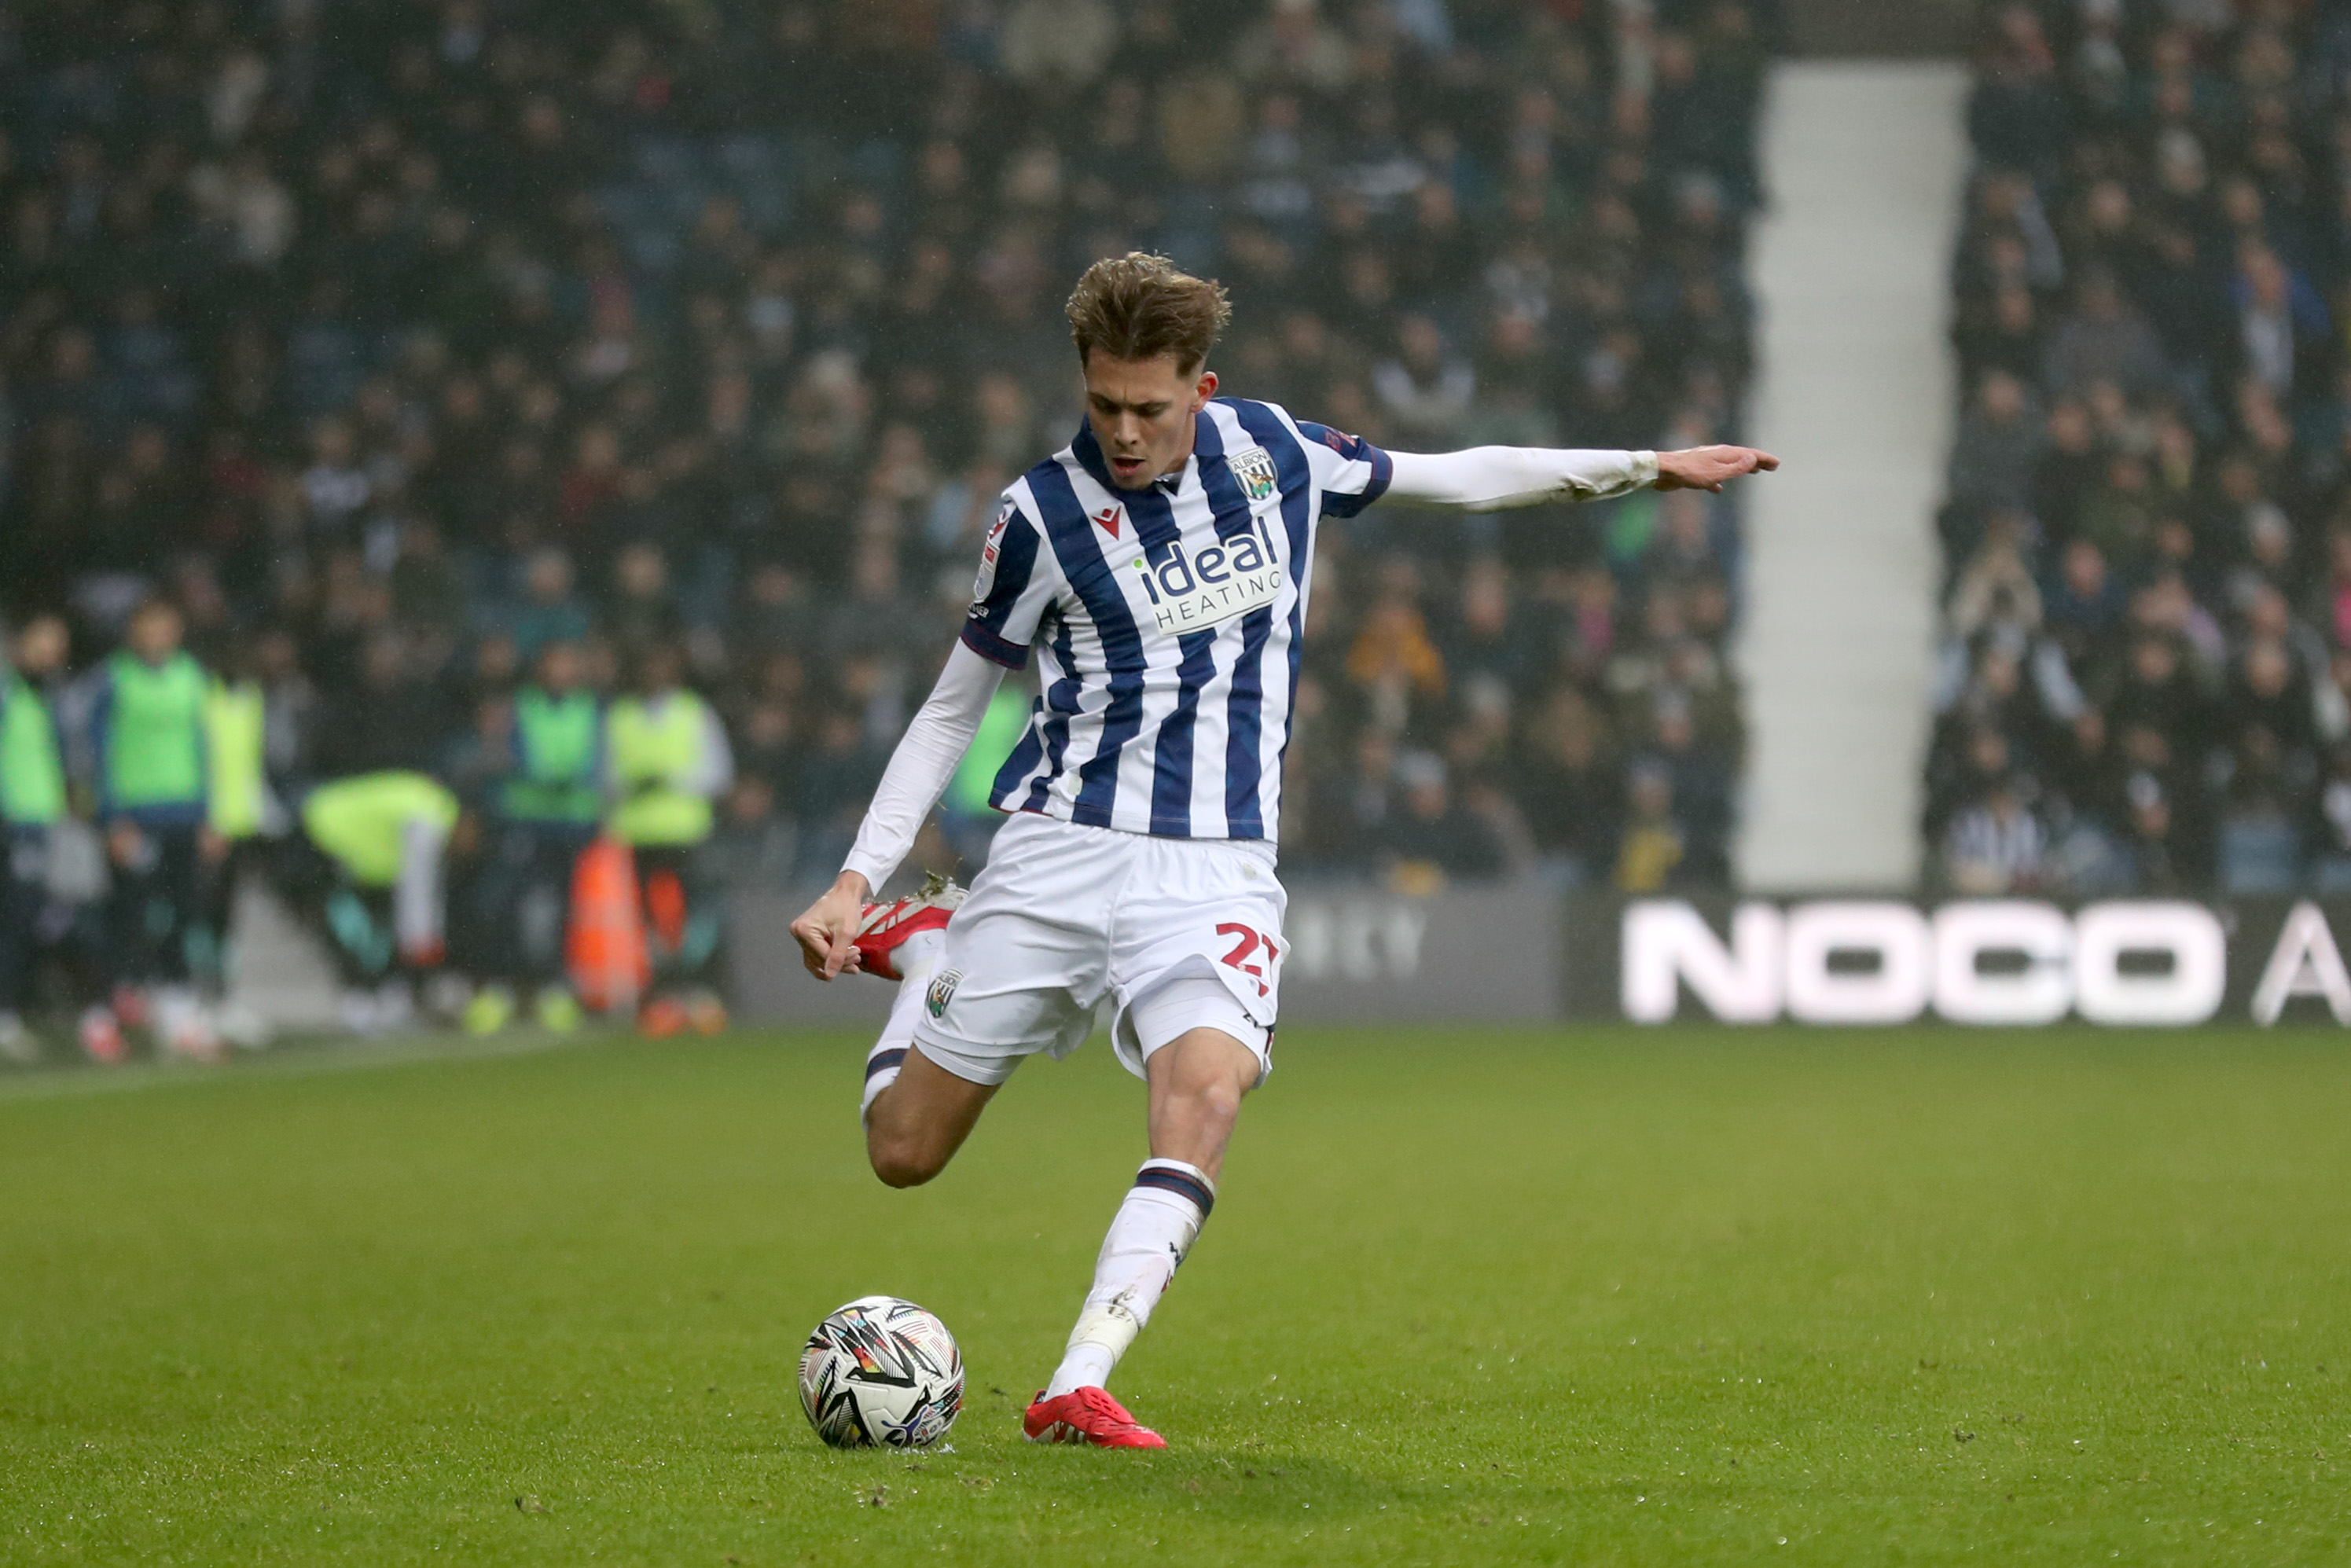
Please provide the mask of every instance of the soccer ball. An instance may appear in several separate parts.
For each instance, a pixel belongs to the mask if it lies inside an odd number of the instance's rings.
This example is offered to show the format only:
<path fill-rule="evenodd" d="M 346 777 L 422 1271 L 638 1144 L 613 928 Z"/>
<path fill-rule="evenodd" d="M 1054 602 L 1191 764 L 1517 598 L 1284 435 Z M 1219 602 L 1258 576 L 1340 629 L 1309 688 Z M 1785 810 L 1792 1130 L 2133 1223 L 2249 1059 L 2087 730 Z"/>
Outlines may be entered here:
<path fill-rule="evenodd" d="M 810 1336 L 800 1361 L 798 1383 L 805 1412 L 820 1437 L 835 1448 L 924 1448 L 937 1442 L 950 1428 L 961 1408 L 965 1375 L 956 1340 L 937 1317 L 910 1301 L 880 1295 L 858 1299 L 828 1315 Z"/>

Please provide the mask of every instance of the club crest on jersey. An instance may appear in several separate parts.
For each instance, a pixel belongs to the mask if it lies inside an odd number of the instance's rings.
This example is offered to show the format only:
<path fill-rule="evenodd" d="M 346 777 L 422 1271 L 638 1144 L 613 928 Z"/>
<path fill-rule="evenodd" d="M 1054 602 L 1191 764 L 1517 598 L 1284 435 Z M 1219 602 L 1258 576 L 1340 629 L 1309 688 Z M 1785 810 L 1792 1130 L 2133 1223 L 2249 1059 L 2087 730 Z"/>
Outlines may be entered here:
<path fill-rule="evenodd" d="M 963 976 L 963 972 L 958 969 L 946 969 L 932 979 L 925 993 L 925 1005 L 927 1012 L 935 1019 L 942 1018 Z"/>
<path fill-rule="evenodd" d="M 1252 502 L 1267 499 L 1277 492 L 1278 477 L 1274 460 L 1263 447 L 1250 446 L 1230 455 L 1228 459 L 1228 468 L 1240 486 L 1247 499 Z"/>
<path fill-rule="evenodd" d="M 1280 596 L 1284 570 L 1261 519 L 1253 518 L 1250 531 L 1189 552 L 1179 539 L 1155 559 L 1139 558 L 1134 562 L 1144 590 L 1155 629 L 1164 633 L 1182 633 L 1211 628 L 1257 609 L 1272 605 Z"/>

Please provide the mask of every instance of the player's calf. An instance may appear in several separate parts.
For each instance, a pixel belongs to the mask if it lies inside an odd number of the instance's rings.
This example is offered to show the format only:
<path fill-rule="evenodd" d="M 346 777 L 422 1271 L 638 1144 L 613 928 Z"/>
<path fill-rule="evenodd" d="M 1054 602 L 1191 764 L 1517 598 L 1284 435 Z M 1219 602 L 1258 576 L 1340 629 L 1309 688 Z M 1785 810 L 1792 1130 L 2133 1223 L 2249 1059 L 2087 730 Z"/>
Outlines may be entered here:
<path fill-rule="evenodd" d="M 902 984 L 883 1030 L 866 1059 L 860 1113 L 869 1115 L 875 1100 L 893 1084 L 903 1068 L 932 974 L 944 954 L 946 923 L 967 895 L 963 888 L 934 873 L 917 894 L 886 904 L 867 904 L 861 918 L 856 943 L 861 967 L 866 972 Z"/>
<path fill-rule="evenodd" d="M 1213 1177 L 1220 1171 L 1222 1157 L 1237 1124 L 1242 1098 L 1257 1084 L 1262 1071 L 1259 1057 L 1230 1034 L 1215 1028 L 1199 1028 L 1188 1030 L 1149 1056 L 1145 1065 L 1150 1094 L 1148 1118 L 1151 1148 L 1155 1155 L 1196 1165 Z"/>

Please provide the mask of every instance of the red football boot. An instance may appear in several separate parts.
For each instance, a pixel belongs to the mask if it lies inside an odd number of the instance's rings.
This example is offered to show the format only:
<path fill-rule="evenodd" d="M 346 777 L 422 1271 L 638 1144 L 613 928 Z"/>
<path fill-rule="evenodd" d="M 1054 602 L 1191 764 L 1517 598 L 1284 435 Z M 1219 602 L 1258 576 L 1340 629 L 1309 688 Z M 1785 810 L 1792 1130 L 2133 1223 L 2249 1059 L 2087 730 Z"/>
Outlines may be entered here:
<path fill-rule="evenodd" d="M 907 939 L 921 932 L 944 929 L 952 915 L 967 895 L 968 891 L 938 873 L 929 873 L 918 893 L 888 904 L 864 905 L 854 941 L 862 971 L 893 982 L 904 978 L 894 961 L 894 953 Z"/>
<path fill-rule="evenodd" d="M 1033 1442 L 1080 1443 L 1109 1448 L 1165 1448 L 1167 1445 L 1158 1434 L 1136 1423 L 1126 1410 L 1102 1387 L 1089 1385 L 1049 1400 L 1041 1390 L 1023 1416 L 1024 1435 Z"/>

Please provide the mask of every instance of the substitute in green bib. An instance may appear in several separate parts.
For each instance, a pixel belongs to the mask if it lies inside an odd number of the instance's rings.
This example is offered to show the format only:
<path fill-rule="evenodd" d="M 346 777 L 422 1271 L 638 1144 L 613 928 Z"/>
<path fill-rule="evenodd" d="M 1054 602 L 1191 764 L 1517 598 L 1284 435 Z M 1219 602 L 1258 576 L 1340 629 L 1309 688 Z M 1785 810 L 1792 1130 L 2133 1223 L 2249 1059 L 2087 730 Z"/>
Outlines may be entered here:
<path fill-rule="evenodd" d="M 476 1033 L 503 1029 L 514 1013 L 517 989 L 535 990 L 537 1020 L 559 1033 L 579 1027 L 580 1009 L 562 979 L 573 867 L 580 852 L 594 838 L 603 813 L 604 715 L 598 695 L 585 687 L 585 660 L 577 643 L 555 640 L 539 649 L 534 678 L 516 691 L 509 716 L 485 740 L 497 755 L 488 853 L 475 885 L 490 950 L 482 956 L 481 971 L 487 979 L 467 1009 L 465 1022 Z"/>
<path fill-rule="evenodd" d="M 451 790 L 429 776 L 413 771 L 383 771 L 355 776 L 319 785 L 302 800 L 300 816 L 307 839 L 332 867 L 331 885 L 317 912 L 322 916 L 343 982 L 342 1013 L 347 1026 L 370 1034 L 402 1026 L 415 1015 L 414 977 L 433 971 L 444 956 L 444 854 L 460 817 L 460 801 Z"/>
<path fill-rule="evenodd" d="M 150 600 L 133 612 L 124 645 L 100 667 L 89 722 L 99 814 L 114 874 L 108 917 L 108 950 L 118 1018 L 132 1026 L 152 1018 L 160 1045 L 172 1053 L 210 1057 L 218 1050 L 211 1024 L 189 984 L 191 946 L 202 918 L 201 855 L 216 842 L 208 823 L 212 779 L 204 718 L 209 680 L 201 665 L 182 648 L 183 626 L 180 612 L 166 601 Z"/>
<path fill-rule="evenodd" d="M 711 1033 L 726 1027 L 726 1010 L 709 977 L 722 936 L 722 904 L 701 857 L 714 826 L 714 801 L 732 785 L 733 759 L 723 724 L 709 704 L 684 685 L 684 658 L 676 644 L 661 642 L 641 652 L 632 663 L 629 692 L 612 704 L 607 716 L 606 784 L 611 802 L 606 830 L 632 849 L 654 975 L 652 993 L 640 1010 L 640 1028 L 653 1036 L 674 1034 L 686 1027 Z"/>
<path fill-rule="evenodd" d="M 24 1063 L 38 1059 L 37 1042 L 21 1017 L 32 965 L 38 949 L 41 917 L 47 904 L 50 831 L 68 814 L 68 797 L 60 739 L 47 688 L 63 670 L 69 644 L 66 623 L 53 613 L 31 617 L 9 643 L 7 669 L 0 674 L 0 829 L 5 829 L 6 862 L 0 869 L 0 1059 Z"/>
<path fill-rule="evenodd" d="M 283 833 L 286 811 L 271 792 L 267 761 L 267 699 L 251 640 L 240 638 L 229 647 L 205 695 L 204 718 L 209 768 L 207 815 L 214 852 L 199 858 L 203 916 L 196 965 L 204 988 L 216 998 L 227 990 L 235 887 L 243 877 L 257 873 L 267 846 L 265 836 Z"/>

